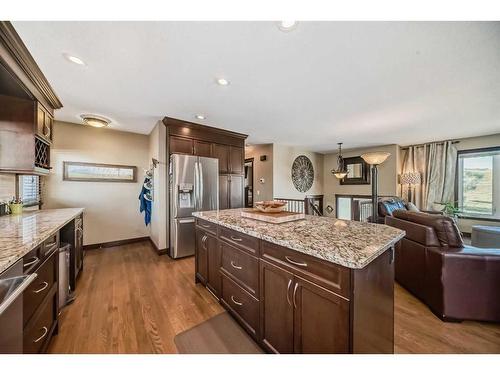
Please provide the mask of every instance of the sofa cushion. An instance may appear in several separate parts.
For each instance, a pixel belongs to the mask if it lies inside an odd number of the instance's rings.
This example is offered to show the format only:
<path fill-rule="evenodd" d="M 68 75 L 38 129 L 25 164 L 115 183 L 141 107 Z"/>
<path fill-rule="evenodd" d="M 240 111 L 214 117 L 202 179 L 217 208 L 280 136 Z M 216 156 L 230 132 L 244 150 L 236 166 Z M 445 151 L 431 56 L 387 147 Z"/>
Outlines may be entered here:
<path fill-rule="evenodd" d="M 393 216 L 400 219 L 409 221 L 433 228 L 441 245 L 447 247 L 463 247 L 464 243 L 460 232 L 456 224 L 453 219 L 444 215 L 437 215 L 420 212 L 413 212 L 405 210 L 397 210 L 393 212 Z"/>
<path fill-rule="evenodd" d="M 392 216 L 392 213 L 396 210 L 406 210 L 406 208 L 405 204 L 402 200 L 396 199 L 391 199 L 389 200 L 380 201 L 379 204 L 379 215 L 382 216 Z"/>

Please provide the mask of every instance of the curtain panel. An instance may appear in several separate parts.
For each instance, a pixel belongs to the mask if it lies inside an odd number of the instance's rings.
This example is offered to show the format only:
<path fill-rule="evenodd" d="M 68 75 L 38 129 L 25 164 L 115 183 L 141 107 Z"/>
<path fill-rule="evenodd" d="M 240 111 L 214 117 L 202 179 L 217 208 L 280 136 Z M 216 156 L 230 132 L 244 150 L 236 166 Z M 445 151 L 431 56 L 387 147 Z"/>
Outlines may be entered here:
<path fill-rule="evenodd" d="M 438 210 L 442 208 L 441 203 L 454 202 L 455 198 L 455 178 L 457 158 L 457 150 L 452 141 L 446 141 L 414 146 L 409 147 L 404 158 L 403 165 L 403 173 L 410 172 L 419 172 L 421 176 L 422 184 L 415 186 L 414 200 L 418 208 L 425 210 Z"/>

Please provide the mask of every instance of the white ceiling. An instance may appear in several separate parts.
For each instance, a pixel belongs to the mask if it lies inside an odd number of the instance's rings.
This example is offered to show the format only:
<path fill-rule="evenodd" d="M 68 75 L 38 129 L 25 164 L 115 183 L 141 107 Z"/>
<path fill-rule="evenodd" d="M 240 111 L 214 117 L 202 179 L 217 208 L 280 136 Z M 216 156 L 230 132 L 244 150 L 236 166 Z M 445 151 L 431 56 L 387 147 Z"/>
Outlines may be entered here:
<path fill-rule="evenodd" d="M 249 143 L 279 142 L 321 152 L 335 150 L 337 142 L 343 141 L 348 148 L 396 143 L 403 145 L 428 141 L 496 133 L 500 133 L 500 22 L 302 22 L 291 32 L 281 32 L 274 22 L 13 22 L 15 27 L 65 106 L 56 113 L 56 119 L 77 123 L 80 113 L 95 113 L 111 118 L 115 129 L 148 134 L 159 119 L 168 116 L 198 122 L 193 116 L 200 113 L 208 116 L 202 123 L 249 134 Z M 76 55 L 88 64 L 83 67 L 70 63 L 62 57 L 62 52 Z M 231 84 L 225 88 L 215 84 L 215 77 L 229 78 Z"/>

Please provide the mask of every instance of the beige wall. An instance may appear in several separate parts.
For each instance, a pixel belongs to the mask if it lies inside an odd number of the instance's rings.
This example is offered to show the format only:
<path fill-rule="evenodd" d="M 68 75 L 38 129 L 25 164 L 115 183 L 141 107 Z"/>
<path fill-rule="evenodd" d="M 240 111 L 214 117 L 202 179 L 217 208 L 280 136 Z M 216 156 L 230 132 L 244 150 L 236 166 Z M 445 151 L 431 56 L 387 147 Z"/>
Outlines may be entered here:
<path fill-rule="evenodd" d="M 378 167 L 378 179 L 379 195 L 398 195 L 399 191 L 397 179 L 400 162 L 399 145 L 388 145 L 377 147 L 343 151 L 342 154 L 344 158 L 358 156 L 364 153 L 379 151 L 389 152 L 391 154 L 385 162 Z M 339 181 L 330 171 L 337 167 L 337 153 L 324 154 L 324 185 L 323 189 L 324 193 L 324 207 L 329 205 L 335 209 L 335 194 L 371 195 L 371 184 L 367 185 L 341 185 Z M 335 211 L 330 215 L 334 216 Z"/>
<path fill-rule="evenodd" d="M 99 129 L 70 123 L 54 122 L 54 142 L 51 148 L 51 164 L 53 168 L 50 172 L 43 192 L 44 202 L 43 208 L 82 207 L 86 209 L 84 216 L 84 244 L 91 244 L 149 236 L 149 230 L 144 224 L 143 214 L 139 214 L 139 202 L 138 197 L 143 182 L 144 170 L 148 168 L 149 142 L 149 136 L 105 129 Z M 62 181 L 63 168 L 63 161 L 74 161 L 137 166 L 138 179 L 137 183 L 84 182 Z"/>
<path fill-rule="evenodd" d="M 254 158 L 254 172 L 253 177 L 254 195 L 254 201 L 269 200 L 273 199 L 273 144 L 264 144 L 262 145 L 253 145 L 245 147 L 245 159 Z M 266 161 L 260 161 L 260 157 L 264 155 L 267 157 Z M 259 182 L 262 177 L 264 179 L 264 183 Z"/>
<path fill-rule="evenodd" d="M 0 173 L 0 202 L 6 201 L 10 201 L 15 195 L 16 197 L 16 174 Z"/>
<path fill-rule="evenodd" d="M 275 198 L 302 199 L 307 195 L 312 194 L 323 194 L 323 165 L 324 155 L 289 146 L 277 144 L 273 144 L 273 194 Z M 293 162 L 298 155 L 305 155 L 311 160 L 314 170 L 314 181 L 310 190 L 304 193 L 297 191 L 292 182 L 291 175 L 291 170 Z"/>
<path fill-rule="evenodd" d="M 154 180 L 152 211 L 152 218 L 150 226 L 150 237 L 157 247 L 162 250 L 167 248 L 167 238 L 168 234 L 167 227 L 167 172 L 166 149 L 166 128 L 160 120 L 149 135 L 149 153 L 148 162 L 152 163 L 151 159 L 154 158 L 160 162 L 154 170 Z"/>

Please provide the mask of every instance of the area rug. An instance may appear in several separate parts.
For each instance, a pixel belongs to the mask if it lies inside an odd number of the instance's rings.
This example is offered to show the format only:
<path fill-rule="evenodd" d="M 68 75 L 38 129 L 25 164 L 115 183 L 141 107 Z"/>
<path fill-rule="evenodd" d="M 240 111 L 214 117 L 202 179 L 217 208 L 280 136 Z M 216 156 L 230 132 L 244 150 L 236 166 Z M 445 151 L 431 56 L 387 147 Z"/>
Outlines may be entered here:
<path fill-rule="evenodd" d="M 238 324 L 226 311 L 202 323 L 175 336 L 174 341 L 180 354 L 258 354 L 263 353 L 262 349 L 258 346 L 252 338 Z"/>

